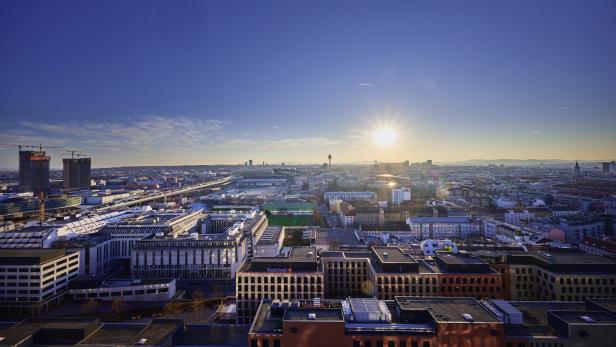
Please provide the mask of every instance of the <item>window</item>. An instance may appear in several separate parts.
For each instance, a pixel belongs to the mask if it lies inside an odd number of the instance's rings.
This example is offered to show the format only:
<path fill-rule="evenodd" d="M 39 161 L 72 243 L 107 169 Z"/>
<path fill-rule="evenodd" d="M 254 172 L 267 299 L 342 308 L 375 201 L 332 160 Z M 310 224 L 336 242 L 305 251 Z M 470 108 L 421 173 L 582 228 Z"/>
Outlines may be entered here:
<path fill-rule="evenodd" d="M 388 343 L 388 347 L 396 347 L 395 345 L 395 341 L 389 341 Z"/>
<path fill-rule="evenodd" d="M 423 343 L 423 347 L 430 347 L 430 342 L 428 341 L 424 341 Z"/>
<path fill-rule="evenodd" d="M 353 347 L 360 347 L 360 341 L 358 340 L 354 340 L 353 343 Z"/>

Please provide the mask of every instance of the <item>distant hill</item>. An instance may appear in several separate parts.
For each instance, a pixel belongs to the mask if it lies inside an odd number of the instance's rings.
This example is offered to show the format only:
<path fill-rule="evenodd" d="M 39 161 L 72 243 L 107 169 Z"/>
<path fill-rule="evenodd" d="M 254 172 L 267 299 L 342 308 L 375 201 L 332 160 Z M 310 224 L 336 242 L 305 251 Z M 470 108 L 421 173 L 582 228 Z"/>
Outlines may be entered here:
<path fill-rule="evenodd" d="M 473 166 L 486 166 L 490 164 L 494 165 L 517 166 L 570 166 L 575 164 L 575 160 L 549 159 L 470 159 L 465 161 L 437 163 L 435 164 L 448 165 Z M 579 160 L 579 164 L 594 165 L 598 165 L 603 161 L 593 160 Z"/>

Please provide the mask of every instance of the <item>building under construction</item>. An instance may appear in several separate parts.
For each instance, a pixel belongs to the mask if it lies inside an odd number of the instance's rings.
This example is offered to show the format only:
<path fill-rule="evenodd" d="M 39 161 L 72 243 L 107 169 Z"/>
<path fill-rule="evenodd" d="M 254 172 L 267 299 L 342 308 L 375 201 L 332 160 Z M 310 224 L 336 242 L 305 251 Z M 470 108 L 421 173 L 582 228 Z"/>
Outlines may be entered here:
<path fill-rule="evenodd" d="M 63 161 L 63 186 L 65 189 L 74 188 L 79 188 L 86 189 L 91 187 L 91 158 L 65 158 Z"/>
<path fill-rule="evenodd" d="M 46 152 L 41 150 L 37 151 L 23 151 L 19 150 L 19 178 L 20 188 L 22 191 L 43 192 L 48 192 L 50 189 L 49 173 L 50 165 L 50 157 L 46 155 Z"/>

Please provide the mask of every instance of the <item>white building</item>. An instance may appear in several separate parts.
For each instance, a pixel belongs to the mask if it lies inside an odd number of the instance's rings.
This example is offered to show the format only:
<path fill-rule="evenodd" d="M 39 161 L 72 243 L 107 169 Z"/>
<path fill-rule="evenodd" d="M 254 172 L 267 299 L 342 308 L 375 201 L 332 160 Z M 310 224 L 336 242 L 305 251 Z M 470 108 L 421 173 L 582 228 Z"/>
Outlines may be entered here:
<path fill-rule="evenodd" d="M 395 205 L 400 205 L 402 202 L 411 200 L 411 192 L 410 188 L 398 188 L 396 189 L 392 189 L 392 204 Z"/>
<path fill-rule="evenodd" d="M 112 252 L 113 240 L 111 236 L 107 234 L 94 233 L 67 240 L 59 240 L 53 243 L 53 247 L 79 253 L 80 257 L 79 276 L 85 276 L 96 277 L 105 275 L 114 268 L 119 258 Z"/>
<path fill-rule="evenodd" d="M 417 239 L 423 240 L 426 239 L 440 239 L 459 238 L 464 239 L 470 234 L 480 233 L 480 225 L 471 221 L 468 217 L 415 217 L 413 218 L 408 218 L 407 223 L 411 230 L 411 236 Z"/>
<path fill-rule="evenodd" d="M 529 212 L 528 210 L 518 211 L 510 210 L 504 214 L 505 220 L 506 223 L 515 225 L 520 226 L 522 225 L 522 222 L 527 222 L 535 218 L 535 213 L 533 212 Z"/>
<path fill-rule="evenodd" d="M 99 230 L 106 225 L 120 222 L 122 220 L 148 211 L 148 209 L 135 208 L 127 210 L 112 212 L 100 215 L 94 215 L 65 223 L 53 224 L 58 226 L 58 237 L 70 238 L 85 234 L 93 233 Z"/>
<path fill-rule="evenodd" d="M 496 199 L 496 204 L 498 208 L 503 208 L 510 209 L 516 207 L 518 204 L 518 200 L 510 197 L 506 197 L 502 196 Z"/>
<path fill-rule="evenodd" d="M 89 205 L 102 205 L 109 204 L 117 200 L 123 199 L 127 198 L 131 196 L 131 194 L 127 192 L 123 193 L 116 193 L 96 195 L 86 196 L 82 196 L 82 204 Z"/>
<path fill-rule="evenodd" d="M 68 294 L 72 296 L 74 301 L 85 301 L 93 298 L 104 301 L 111 301 L 119 297 L 126 302 L 136 301 L 141 302 L 146 302 L 151 301 L 156 302 L 167 301 L 171 300 L 176 293 L 176 279 L 156 280 L 143 280 L 137 279 L 135 280 L 116 280 L 94 281 L 88 281 L 93 283 L 77 283 L 77 288 L 70 289 Z"/>
<path fill-rule="evenodd" d="M 59 249 L 1 249 L 0 255 L 0 309 L 19 308 L 32 313 L 40 311 L 45 305 L 54 300 L 59 300 L 66 290 L 70 281 L 78 276 L 79 262 L 79 254 Z"/>
<path fill-rule="evenodd" d="M 202 210 L 191 212 L 186 212 L 182 211 L 154 213 L 122 221 L 117 224 L 109 224 L 102 229 L 101 233 L 112 236 L 112 256 L 117 259 L 131 259 L 132 248 L 137 241 L 153 235 L 176 235 L 193 231 L 196 227 L 200 219 L 204 217 Z"/>
<path fill-rule="evenodd" d="M 355 201 L 360 201 L 377 202 L 377 193 L 368 191 L 362 192 L 352 192 L 340 191 L 338 192 L 326 192 L 324 195 L 324 199 L 328 202 L 332 200 Z"/>
<path fill-rule="evenodd" d="M 491 239 L 495 239 L 496 238 L 498 225 L 502 223 L 498 221 L 493 219 L 485 218 L 482 220 L 483 226 L 482 224 L 483 233 L 484 237 Z"/>
<path fill-rule="evenodd" d="M 344 201 L 340 203 L 338 212 L 341 223 L 344 227 L 350 227 L 354 225 L 356 221 L 356 211 L 353 207 L 353 206 L 348 203 Z"/>
<path fill-rule="evenodd" d="M 254 249 L 254 256 L 259 257 L 274 257 L 279 255 L 282 245 L 284 237 L 284 232 L 282 226 L 268 226 L 263 232 L 257 242 Z"/>
<path fill-rule="evenodd" d="M 428 239 L 423 241 L 419 244 L 422 250 L 424 256 L 431 256 L 435 255 L 437 251 L 446 251 L 456 253 L 458 253 L 457 245 L 452 241 L 447 239 L 441 240 Z"/>
<path fill-rule="evenodd" d="M 263 212 L 256 217 L 239 222 L 223 233 L 213 234 L 184 233 L 180 234 L 156 234 L 141 240 L 136 241 L 131 254 L 131 272 L 134 277 L 149 278 L 233 278 L 239 267 L 253 251 L 253 245 L 267 227 L 267 218 Z"/>

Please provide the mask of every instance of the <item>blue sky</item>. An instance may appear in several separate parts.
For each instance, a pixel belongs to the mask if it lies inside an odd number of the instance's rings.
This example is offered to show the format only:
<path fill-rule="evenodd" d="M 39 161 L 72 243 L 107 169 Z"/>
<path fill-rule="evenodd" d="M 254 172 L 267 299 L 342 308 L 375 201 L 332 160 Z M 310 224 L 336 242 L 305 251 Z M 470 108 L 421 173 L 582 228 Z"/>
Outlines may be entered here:
<path fill-rule="evenodd" d="M 0 12 L 0 143 L 42 143 L 81 149 L 93 155 L 94 166 L 220 163 L 259 162 L 324 162 L 329 152 L 340 162 L 383 160 L 416 160 L 455 161 L 473 158 L 612 159 L 616 158 L 616 4 L 612 1 L 532 1 L 32 1 L 2 1 Z M 367 134 L 384 123 L 395 127 L 400 138 L 394 147 L 382 148 L 373 143 Z M 17 167 L 15 148 L 0 145 L 0 167 Z M 60 166 L 61 150 L 53 150 L 54 166 Z"/>

